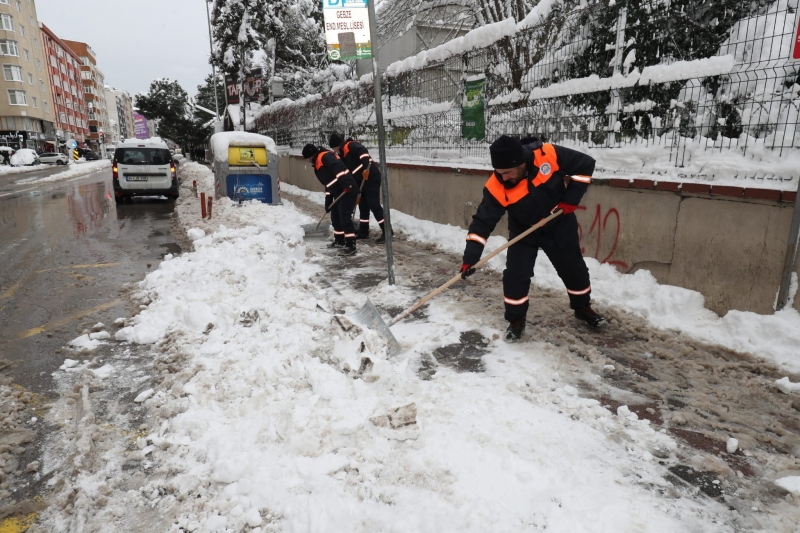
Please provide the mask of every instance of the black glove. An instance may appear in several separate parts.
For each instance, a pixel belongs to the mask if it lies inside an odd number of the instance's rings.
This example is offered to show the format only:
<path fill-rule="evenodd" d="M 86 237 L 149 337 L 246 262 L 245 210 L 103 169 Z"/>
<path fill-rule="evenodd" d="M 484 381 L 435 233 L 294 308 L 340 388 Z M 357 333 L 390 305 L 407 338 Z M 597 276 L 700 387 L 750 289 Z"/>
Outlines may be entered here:
<path fill-rule="evenodd" d="M 326 194 L 325 201 L 325 211 L 326 213 L 330 213 L 331 209 L 331 205 L 333 201 L 331 196 L 330 194 Z"/>
<path fill-rule="evenodd" d="M 475 273 L 475 269 L 472 265 L 465 263 L 463 265 L 462 263 L 461 271 L 460 269 L 462 279 L 465 279 Z"/>

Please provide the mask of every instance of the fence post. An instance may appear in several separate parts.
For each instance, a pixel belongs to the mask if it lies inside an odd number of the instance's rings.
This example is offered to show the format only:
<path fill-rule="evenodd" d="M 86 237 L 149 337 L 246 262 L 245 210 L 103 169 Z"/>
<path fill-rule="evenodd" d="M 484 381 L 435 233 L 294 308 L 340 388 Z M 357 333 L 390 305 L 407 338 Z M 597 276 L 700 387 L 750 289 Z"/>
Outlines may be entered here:
<path fill-rule="evenodd" d="M 616 42 L 613 69 L 613 75 L 617 76 L 621 74 L 621 70 L 625 45 L 625 34 L 627 15 L 627 8 L 623 6 L 619 10 L 617 24 Z M 616 141 L 616 123 L 618 120 L 621 102 L 619 89 L 612 89 L 612 96 L 608 121 L 608 126 L 607 143 L 609 147 L 613 147 Z"/>
<path fill-rule="evenodd" d="M 776 311 L 779 311 L 788 305 L 793 305 L 789 300 L 789 290 L 794 269 L 798 248 L 798 239 L 800 236 L 800 198 L 796 197 L 794 207 L 787 247 L 776 306 Z M 797 196 L 800 196 L 800 179 L 798 185 Z"/>

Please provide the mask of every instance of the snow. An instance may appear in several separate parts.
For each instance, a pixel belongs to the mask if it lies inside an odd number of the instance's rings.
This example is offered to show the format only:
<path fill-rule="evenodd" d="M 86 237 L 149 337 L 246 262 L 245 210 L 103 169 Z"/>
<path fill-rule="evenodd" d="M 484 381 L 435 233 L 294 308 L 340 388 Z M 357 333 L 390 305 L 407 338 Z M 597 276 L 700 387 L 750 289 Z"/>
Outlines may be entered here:
<path fill-rule="evenodd" d="M 648 270 L 640 270 L 633 274 L 622 274 L 614 266 L 600 263 L 588 256 L 585 260 L 590 271 L 593 299 L 603 304 L 617 306 L 645 318 L 654 326 L 669 330 L 679 330 L 701 340 L 758 356 L 784 366 L 788 370 L 800 373 L 800 358 L 797 351 L 800 346 L 800 313 L 790 306 L 772 315 L 760 315 L 755 313 L 731 310 L 723 318 L 705 308 L 703 295 L 696 291 L 668 285 L 661 285 Z M 462 228 L 418 219 L 392 209 L 392 223 L 396 229 L 404 232 L 410 240 L 435 244 L 445 251 L 463 254 L 466 231 Z M 533 282 L 542 287 L 563 290 L 563 284 L 546 256 L 542 254 L 537 260 Z M 310 193 L 289 184 L 282 184 L 283 189 L 290 193 L 305 195 L 321 205 L 324 201 L 323 193 Z M 505 267 L 506 253 L 502 252 L 489 262 L 489 267 L 500 273 Z M 506 242 L 505 238 L 495 235 L 489 238 L 484 254 L 488 254 Z"/>
<path fill-rule="evenodd" d="M 187 233 L 188 237 L 193 241 L 195 241 L 204 237 L 205 237 L 205 231 L 201 229 L 197 228 L 192 228 L 187 231 Z"/>
<path fill-rule="evenodd" d="M 786 394 L 791 394 L 796 392 L 800 392 L 800 383 L 792 383 L 789 379 L 789 377 L 784 377 L 775 381 L 776 387 L 782 392 Z"/>
<path fill-rule="evenodd" d="M 775 483 L 778 486 L 796 496 L 800 496 L 800 476 L 788 476 L 776 480 Z"/>
<path fill-rule="evenodd" d="M 47 177 L 41 178 L 28 178 L 17 180 L 15 184 L 36 184 L 54 182 L 83 176 L 107 168 L 111 168 L 111 161 L 107 160 L 100 160 L 89 162 L 74 162 L 69 165 L 67 169 Z"/>
<path fill-rule="evenodd" d="M 639 78 L 639 85 L 644 85 L 650 83 L 660 83 L 729 74 L 737 63 L 734 55 L 725 55 L 687 61 L 678 61 L 673 64 L 649 66 L 644 68 Z"/>
<path fill-rule="evenodd" d="M 143 402 L 149 398 L 154 394 L 154 389 L 150 388 L 143 391 L 134 398 L 134 402 L 139 403 Z"/>
<path fill-rule="evenodd" d="M 733 438 L 729 438 L 726 443 L 726 451 L 730 454 L 732 454 L 736 452 L 739 446 L 739 443 L 737 439 Z"/>
<path fill-rule="evenodd" d="M 215 214 L 216 229 L 194 243 L 195 249 L 163 262 L 140 283 L 138 295 L 151 301 L 124 330 L 134 342 L 156 343 L 185 355 L 185 366 L 170 389 L 149 389 L 139 394 L 158 433 L 149 434 L 136 457 L 146 456 L 171 474 L 153 482 L 145 491 L 180 496 L 175 522 L 192 531 L 241 531 L 246 525 L 288 532 L 333 531 L 367 532 L 396 530 L 445 533 L 546 529 L 552 531 L 727 531 L 724 507 L 714 502 L 697 503 L 687 498 L 663 498 L 657 491 L 671 488 L 651 451 L 676 452 L 672 438 L 631 415 L 615 416 L 592 399 L 582 398 L 555 373 L 552 345 L 538 345 L 527 351 L 493 340 L 485 374 L 439 372 L 432 381 L 420 381 L 413 367 L 420 353 L 459 339 L 459 332 L 472 326 L 462 317 L 437 307 L 426 323 L 401 323 L 394 328 L 406 349 L 390 359 L 380 338 L 371 331 L 343 332 L 325 309 L 326 292 L 316 281 L 322 268 L 309 260 L 300 224 L 312 221 L 291 205 L 265 206 L 250 202 L 238 207 L 224 198 Z M 384 303 L 405 304 L 413 295 L 382 285 L 372 293 Z M 406 217 L 399 224 L 447 234 L 448 229 Z M 364 296 L 353 292 L 342 303 L 354 309 Z M 362 375 L 352 370 L 364 366 L 364 357 L 370 361 Z M 463 248 L 464 230 L 457 231 Z"/>
<path fill-rule="evenodd" d="M 255 147 L 263 147 L 269 152 L 276 154 L 277 150 L 274 140 L 270 137 L 254 133 L 238 131 L 232 132 L 222 132 L 214 134 L 211 138 L 210 142 L 212 151 L 217 162 L 227 162 L 228 158 L 228 150 L 230 146 Z"/>
<path fill-rule="evenodd" d="M 12 155 L 10 159 L 11 165 L 16 166 L 23 166 L 30 165 L 34 164 L 38 157 L 35 151 L 31 149 L 22 148 L 18 150 Z"/>
<path fill-rule="evenodd" d="M 69 346 L 79 351 L 91 351 L 97 348 L 101 344 L 100 340 L 92 339 L 89 334 L 84 334 L 72 340 L 68 343 Z"/>
<path fill-rule="evenodd" d="M 166 143 L 162 138 L 158 137 L 152 137 L 145 139 L 132 138 L 124 139 L 116 148 L 131 147 L 141 147 L 143 146 L 155 148 L 166 148 L 168 147 Z"/>

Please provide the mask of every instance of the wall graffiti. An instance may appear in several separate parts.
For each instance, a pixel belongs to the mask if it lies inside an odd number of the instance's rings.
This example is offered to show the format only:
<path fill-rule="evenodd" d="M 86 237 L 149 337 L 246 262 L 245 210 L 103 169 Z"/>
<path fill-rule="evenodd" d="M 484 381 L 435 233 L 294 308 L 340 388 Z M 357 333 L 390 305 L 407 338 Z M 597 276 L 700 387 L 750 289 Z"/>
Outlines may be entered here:
<path fill-rule="evenodd" d="M 584 234 L 583 227 L 579 221 L 578 226 L 582 252 L 584 256 L 588 255 L 603 263 L 611 264 L 625 272 L 629 271 L 629 266 L 626 262 L 613 258 L 617 248 L 621 231 L 621 219 L 618 210 L 613 207 L 604 212 L 602 205 L 597 204 L 592 222 L 586 237 L 596 236 L 596 242 L 593 250 L 588 251 L 583 244 Z M 603 247 L 603 243 L 613 239 L 610 249 L 606 254 L 604 250 L 608 247 Z M 585 206 L 579 206 L 578 211 L 589 211 Z"/>

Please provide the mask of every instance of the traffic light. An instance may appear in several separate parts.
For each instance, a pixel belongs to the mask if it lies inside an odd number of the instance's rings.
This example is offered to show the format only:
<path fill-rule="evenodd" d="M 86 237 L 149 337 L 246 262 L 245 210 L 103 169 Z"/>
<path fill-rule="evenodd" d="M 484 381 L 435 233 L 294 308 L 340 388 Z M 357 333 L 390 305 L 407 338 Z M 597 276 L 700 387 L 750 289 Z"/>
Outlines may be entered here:
<path fill-rule="evenodd" d="M 24 144 L 24 139 L 22 135 L 19 135 L 19 142 L 20 146 L 23 146 Z"/>
<path fill-rule="evenodd" d="M 105 133 L 101 132 L 99 134 L 99 142 L 102 144 L 104 144 L 104 134 Z"/>

